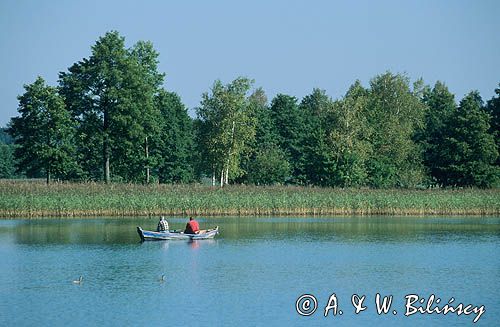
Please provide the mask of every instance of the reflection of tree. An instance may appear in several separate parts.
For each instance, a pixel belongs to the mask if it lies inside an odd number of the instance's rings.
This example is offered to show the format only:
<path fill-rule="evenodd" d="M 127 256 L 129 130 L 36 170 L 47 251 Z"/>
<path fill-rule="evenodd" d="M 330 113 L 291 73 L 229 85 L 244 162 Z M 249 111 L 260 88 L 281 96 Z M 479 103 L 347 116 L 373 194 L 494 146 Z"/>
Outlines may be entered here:
<path fill-rule="evenodd" d="M 253 219 L 243 218 L 233 218 L 234 223 L 224 224 L 217 222 L 221 227 L 221 239 L 302 239 L 307 238 L 312 241 L 327 240 L 334 238 L 340 242 L 389 240 L 390 241 L 408 241 L 415 240 L 423 235 L 450 233 L 460 234 L 477 233 L 498 233 L 499 229 L 497 225 L 486 224 L 470 218 L 461 218 L 457 220 L 448 217 L 438 218 L 386 217 L 350 217 L 346 218 L 295 218 L 272 218 L 268 219 L 262 218 Z"/>
<path fill-rule="evenodd" d="M 416 240 L 423 235 L 458 234 L 480 234 L 499 233 L 500 229 L 497 224 L 486 224 L 482 218 L 459 218 L 441 217 L 437 218 L 383 217 L 289 218 L 246 218 L 226 217 L 224 218 L 204 218 L 202 223 L 206 226 L 212 226 L 219 225 L 221 233 L 216 239 L 189 242 L 179 241 L 147 242 L 143 246 L 154 246 L 165 250 L 177 245 L 181 247 L 186 246 L 196 249 L 216 245 L 224 240 L 258 240 L 287 239 L 319 241 L 328 240 L 336 240 L 340 242 L 365 241 L 409 241 Z M 16 243 L 25 244 L 139 244 L 139 238 L 136 232 L 136 226 L 141 225 L 147 226 L 150 221 L 140 220 L 120 220 L 116 219 L 104 220 L 64 220 L 48 220 L 28 221 L 17 224 L 12 228 Z"/>
<path fill-rule="evenodd" d="M 24 244 L 100 244 L 107 243 L 111 244 L 138 243 L 139 239 L 134 229 L 130 226 L 138 224 L 132 221 L 125 225 L 123 221 L 113 220 L 40 220 L 38 221 L 30 221 L 17 225 L 15 232 L 16 242 Z"/>

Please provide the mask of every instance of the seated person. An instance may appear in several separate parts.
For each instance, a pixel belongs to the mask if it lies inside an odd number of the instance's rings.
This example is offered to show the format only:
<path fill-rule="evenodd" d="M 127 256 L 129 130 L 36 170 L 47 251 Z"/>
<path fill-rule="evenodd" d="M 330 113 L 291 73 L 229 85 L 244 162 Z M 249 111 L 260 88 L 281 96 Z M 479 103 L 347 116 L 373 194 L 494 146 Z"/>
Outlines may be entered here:
<path fill-rule="evenodd" d="M 200 231 L 198 222 L 191 217 L 190 216 L 189 221 L 186 225 L 186 228 L 184 232 L 186 234 L 198 234 Z"/>
<path fill-rule="evenodd" d="M 169 227 L 168 223 L 165 219 L 164 216 L 161 216 L 161 218 L 158 224 L 157 229 L 158 232 L 167 231 L 168 231 Z"/>

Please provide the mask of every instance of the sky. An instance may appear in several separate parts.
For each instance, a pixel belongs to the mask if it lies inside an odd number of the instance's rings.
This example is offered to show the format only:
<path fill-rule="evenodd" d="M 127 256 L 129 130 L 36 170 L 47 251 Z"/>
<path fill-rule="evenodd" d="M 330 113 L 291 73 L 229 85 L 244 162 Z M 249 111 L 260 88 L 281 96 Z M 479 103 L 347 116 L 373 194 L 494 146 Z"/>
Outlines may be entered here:
<path fill-rule="evenodd" d="M 0 0 L 0 127 L 5 126 L 12 117 L 17 115 L 18 96 L 24 92 L 23 85 L 33 83 L 37 76 L 42 76 L 49 85 L 56 86 L 59 72 L 66 71 L 73 63 L 90 56 L 92 45 L 108 31 L 116 30 L 124 37 L 127 48 L 140 40 L 150 40 L 159 54 L 159 71 L 166 73 L 165 88 L 179 94 L 192 116 L 201 99 L 201 94 L 208 91 L 217 78 L 227 84 L 239 76 L 245 76 L 255 80 L 254 87 L 263 87 L 270 101 L 277 93 L 293 95 L 300 99 L 316 88 L 324 89 L 333 99 L 343 96 L 351 84 L 358 79 L 367 87 L 372 78 L 387 71 L 406 74 L 413 81 L 422 77 L 426 84 L 432 85 L 438 80 L 445 82 L 458 101 L 471 90 L 479 90 L 484 100 L 490 99 L 500 81 L 500 1 L 474 0 L 357 1 L 231 0 L 192 1 L 60 0 Z"/>

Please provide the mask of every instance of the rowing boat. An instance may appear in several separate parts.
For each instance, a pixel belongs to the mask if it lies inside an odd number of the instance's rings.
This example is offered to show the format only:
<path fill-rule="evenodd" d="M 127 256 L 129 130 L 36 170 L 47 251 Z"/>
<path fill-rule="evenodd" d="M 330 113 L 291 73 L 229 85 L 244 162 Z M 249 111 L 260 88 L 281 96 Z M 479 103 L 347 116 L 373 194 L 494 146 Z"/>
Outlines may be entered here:
<path fill-rule="evenodd" d="M 141 227 L 137 227 L 137 231 L 142 241 L 151 240 L 192 240 L 211 239 L 215 237 L 219 232 L 219 228 L 217 225 L 215 228 L 206 230 L 201 232 L 197 234 L 188 234 L 181 231 L 174 230 L 164 231 L 159 232 L 143 230 Z"/>

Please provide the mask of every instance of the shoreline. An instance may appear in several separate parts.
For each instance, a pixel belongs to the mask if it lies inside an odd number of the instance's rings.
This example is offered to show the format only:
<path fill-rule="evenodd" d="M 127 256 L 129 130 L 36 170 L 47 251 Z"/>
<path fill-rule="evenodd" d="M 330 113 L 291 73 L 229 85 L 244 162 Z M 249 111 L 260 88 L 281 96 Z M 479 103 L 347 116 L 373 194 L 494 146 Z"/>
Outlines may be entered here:
<path fill-rule="evenodd" d="M 318 217 L 324 218 L 343 217 L 378 217 L 383 216 L 388 217 L 444 217 L 446 216 L 475 218 L 500 216 L 500 212 L 484 212 L 480 213 L 473 211 L 445 212 L 421 212 L 417 213 L 411 212 L 380 212 L 360 213 L 343 211 L 314 213 L 303 212 L 299 213 L 292 212 L 282 213 L 261 213 L 247 212 L 243 214 L 239 213 L 207 213 L 203 212 L 199 213 L 170 213 L 165 211 L 148 213 L 143 213 L 125 212 L 118 214 L 115 212 L 102 212 L 98 213 L 89 211 L 87 212 L 60 212 L 38 211 L 29 213 L 23 212 L 10 212 L 0 211 L 0 220 L 21 219 L 41 219 L 64 218 L 68 219 L 105 218 L 115 219 L 116 218 L 157 218 L 163 215 L 169 217 L 249 217 Z"/>
<path fill-rule="evenodd" d="M 0 181 L 0 219 L 55 217 L 67 218 L 76 217 L 156 217 L 161 215 L 170 216 L 275 216 L 413 216 L 500 216 L 500 189 L 425 189 L 347 189 L 289 186 L 255 186 L 233 185 L 222 188 L 200 185 L 157 185 L 81 183 L 58 183 L 47 185 L 40 183 L 17 181 Z"/>

